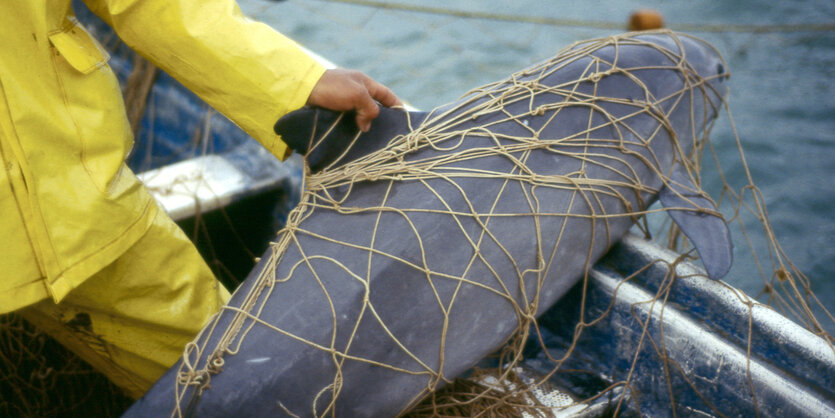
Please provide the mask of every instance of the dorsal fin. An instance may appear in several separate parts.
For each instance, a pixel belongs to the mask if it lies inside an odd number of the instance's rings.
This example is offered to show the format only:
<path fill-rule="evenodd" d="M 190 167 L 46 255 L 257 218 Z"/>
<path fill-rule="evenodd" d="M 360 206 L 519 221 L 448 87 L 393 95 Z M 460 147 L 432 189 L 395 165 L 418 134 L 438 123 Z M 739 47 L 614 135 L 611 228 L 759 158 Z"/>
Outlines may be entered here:
<path fill-rule="evenodd" d="M 426 117 L 426 112 L 410 112 L 400 109 L 381 107 L 379 116 L 372 123 L 369 132 L 362 133 L 357 126 L 354 112 L 336 112 L 319 108 L 306 107 L 287 114 L 276 123 L 274 130 L 291 149 L 306 156 L 311 171 L 315 173 L 330 166 L 335 167 L 358 158 L 385 147 L 393 137 L 410 132 L 410 127 L 417 127 Z"/>
<path fill-rule="evenodd" d="M 730 269 L 733 259 L 733 247 L 729 229 L 723 218 L 717 214 L 716 208 L 711 201 L 703 196 L 698 187 L 694 185 L 683 166 L 675 164 L 669 183 L 659 194 L 659 199 L 664 207 L 668 209 L 668 213 L 695 247 L 699 254 L 710 278 L 717 279 L 724 277 Z"/>

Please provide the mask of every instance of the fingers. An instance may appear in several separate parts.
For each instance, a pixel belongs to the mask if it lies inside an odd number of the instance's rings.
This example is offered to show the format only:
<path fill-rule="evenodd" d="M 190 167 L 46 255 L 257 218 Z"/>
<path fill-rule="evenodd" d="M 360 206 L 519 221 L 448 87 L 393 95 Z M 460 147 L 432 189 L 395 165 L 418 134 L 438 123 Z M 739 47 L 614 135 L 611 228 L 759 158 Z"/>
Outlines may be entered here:
<path fill-rule="evenodd" d="M 359 71 L 339 69 L 333 69 L 325 72 L 311 93 L 308 99 L 308 105 L 323 107 L 330 110 L 341 111 L 356 110 L 356 123 L 362 131 L 366 132 L 370 129 L 371 121 L 377 117 L 380 111 L 377 102 L 389 107 L 403 104 L 391 90 Z"/>
<path fill-rule="evenodd" d="M 371 125 L 371 121 L 377 117 L 380 112 L 379 107 L 372 97 L 367 89 L 363 89 L 356 97 L 356 104 L 355 108 L 356 112 L 356 122 L 358 127 L 364 132 L 368 132 Z"/>
<path fill-rule="evenodd" d="M 383 85 L 364 74 L 358 73 L 363 84 L 364 88 L 364 93 L 360 99 L 356 109 L 357 113 L 356 122 L 362 131 L 366 132 L 370 129 L 371 121 L 379 115 L 379 108 L 376 101 L 387 107 L 402 105 L 402 103 L 392 91 Z"/>
<path fill-rule="evenodd" d="M 372 98 L 387 107 L 391 107 L 403 104 L 399 99 L 390 89 L 367 76 L 365 76 L 365 86 Z"/>

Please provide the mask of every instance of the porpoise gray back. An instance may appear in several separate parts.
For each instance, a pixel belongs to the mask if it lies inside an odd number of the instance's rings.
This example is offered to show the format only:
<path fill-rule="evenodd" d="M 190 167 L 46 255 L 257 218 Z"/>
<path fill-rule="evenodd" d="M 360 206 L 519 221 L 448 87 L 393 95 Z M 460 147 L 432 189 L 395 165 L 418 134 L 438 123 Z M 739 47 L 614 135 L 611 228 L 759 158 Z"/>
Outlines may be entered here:
<path fill-rule="evenodd" d="M 290 146 L 308 155 L 307 193 L 273 249 L 269 249 L 227 306 L 188 350 L 187 358 L 173 367 L 126 415 L 159 416 L 174 413 L 201 416 L 277 416 L 291 415 L 390 416 L 399 414 L 500 347 L 521 326 L 559 300 L 659 196 L 700 253 L 711 277 L 723 276 L 731 264 L 730 236 L 723 220 L 688 172 L 690 153 L 720 109 L 726 92 L 724 63 L 715 51 L 703 42 L 667 31 L 578 44 L 553 58 L 425 114 L 385 108 L 369 133 L 359 134 L 350 116 L 307 108 L 286 116 L 276 128 Z"/>

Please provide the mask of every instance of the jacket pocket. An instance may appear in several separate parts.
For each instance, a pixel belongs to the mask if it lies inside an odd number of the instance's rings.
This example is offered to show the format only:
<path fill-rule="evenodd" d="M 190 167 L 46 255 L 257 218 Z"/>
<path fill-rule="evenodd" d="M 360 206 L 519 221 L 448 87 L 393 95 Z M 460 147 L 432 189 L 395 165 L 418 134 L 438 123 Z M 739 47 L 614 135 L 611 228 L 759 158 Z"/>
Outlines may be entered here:
<path fill-rule="evenodd" d="M 88 74 L 97 69 L 105 66 L 110 59 L 110 55 L 101 46 L 84 28 L 76 18 L 72 17 L 67 17 L 67 24 L 61 31 L 55 32 L 49 35 L 49 40 L 62 57 L 75 69 L 84 74 Z"/>

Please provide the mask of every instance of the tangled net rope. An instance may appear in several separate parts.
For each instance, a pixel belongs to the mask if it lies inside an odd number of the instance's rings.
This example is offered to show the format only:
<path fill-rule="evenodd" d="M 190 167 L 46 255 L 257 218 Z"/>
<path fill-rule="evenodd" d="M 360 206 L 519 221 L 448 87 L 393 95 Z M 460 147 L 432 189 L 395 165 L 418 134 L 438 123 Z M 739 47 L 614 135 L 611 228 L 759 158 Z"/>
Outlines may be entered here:
<path fill-rule="evenodd" d="M 466 345 L 465 316 L 459 305 L 474 307 L 475 294 L 511 321 L 513 330 L 499 330 L 496 343 L 505 343 L 498 366 L 491 371 L 501 386 L 466 383 L 449 386 L 413 411 L 417 414 L 463 415 L 497 413 L 509 405 L 545 414 L 549 410 L 528 394 L 545 381 L 526 382 L 516 374 L 531 332 L 538 333 L 537 318 L 562 291 L 550 289 L 558 282 L 566 289 L 577 280 L 588 280 L 591 266 L 634 222 L 647 237 L 651 235 L 643 216 L 673 209 L 721 216 L 715 209 L 694 207 L 654 208 L 649 205 L 660 188 L 677 186 L 669 173 L 675 163 L 683 166 L 694 184 L 699 184 L 700 160 L 706 149 L 713 116 L 724 106 L 715 85 L 728 74 L 705 74 L 687 61 L 683 35 L 665 31 L 655 33 L 671 42 L 667 46 L 630 34 L 577 43 L 559 53 L 555 58 L 468 93 L 453 106 L 437 108 L 419 121 L 407 116 L 408 132 L 392 137 L 384 147 L 348 162 L 341 159 L 363 144 L 358 131 L 341 157 L 319 172 L 306 171 L 304 195 L 265 259 L 223 312 L 185 352 L 177 381 L 178 416 L 190 390 L 201 393 L 241 350 L 251 332 L 272 334 L 276 342 L 329 357 L 332 377 L 303 410 L 281 405 L 288 414 L 334 415 L 341 396 L 355 396 L 343 370 L 352 363 L 419 378 L 424 388 L 408 402 L 409 406 L 453 381 L 462 362 L 453 351 Z M 730 221 L 738 221 L 740 211 L 750 211 L 765 226 L 773 273 L 762 273 L 778 307 L 833 344 L 809 307 L 818 302 L 809 291 L 808 279 L 788 261 L 771 231 L 762 198 L 748 174 L 748 184 L 738 193 L 726 184 L 718 201 L 734 209 Z M 289 300 L 312 295 L 289 295 L 301 280 L 314 283 L 319 292 L 304 303 L 317 305 L 327 333 L 314 335 L 296 326 L 284 327 L 275 311 L 300 307 Z M 429 322 L 441 332 L 416 338 L 404 334 L 382 289 L 396 291 L 394 281 L 409 282 L 427 297 L 404 307 L 402 315 L 415 315 L 416 329 Z M 367 356 L 360 335 L 376 334 L 398 356 Z M 674 223 L 665 236 L 669 247 L 692 258 L 696 253 Z M 646 73 L 663 77 L 673 73 L 681 85 L 673 91 L 648 87 Z M 654 51 L 649 64 L 635 65 L 620 49 L 646 46 Z M 330 127 L 311 135 L 308 150 L 316 150 L 341 122 L 338 118 Z M 344 314 L 347 288 L 360 295 L 351 317 Z M 689 203 L 706 194 L 697 188 L 675 193 Z M 554 137 L 552 133 L 579 120 L 580 126 L 568 136 Z M 613 80 L 627 84 L 628 95 L 610 95 Z M 580 317 L 575 338 L 596 321 Z M 330 231 L 339 222 L 357 224 L 351 232 Z M 416 341 L 435 338 L 430 350 L 418 352 Z M 652 302 L 666 303 L 669 283 Z M 553 374 L 573 351 L 570 347 L 563 359 L 554 359 Z M 581 230 L 588 232 L 586 242 L 569 240 Z M 542 165 L 547 158 L 559 162 L 556 172 Z M 553 82 L 559 73 L 572 73 L 570 80 Z M 566 260 L 577 252 L 582 260 Z M 454 266 L 443 260 L 458 257 Z M 475 360 L 489 352 L 472 353 Z M 420 201 L 402 196 L 425 196 Z"/>

